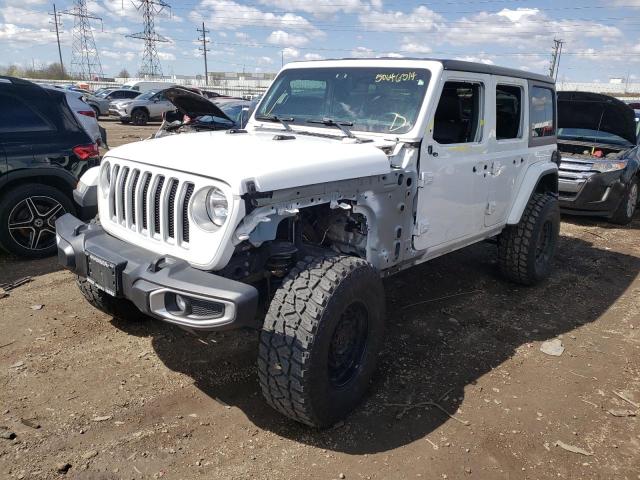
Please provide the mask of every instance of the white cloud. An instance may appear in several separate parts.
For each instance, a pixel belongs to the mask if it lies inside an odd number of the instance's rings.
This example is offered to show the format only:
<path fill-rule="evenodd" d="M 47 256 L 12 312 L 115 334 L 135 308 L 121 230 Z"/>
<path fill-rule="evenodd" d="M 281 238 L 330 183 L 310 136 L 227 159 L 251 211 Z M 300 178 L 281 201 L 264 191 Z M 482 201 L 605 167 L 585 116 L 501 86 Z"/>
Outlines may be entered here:
<path fill-rule="evenodd" d="M 189 14 L 192 21 L 201 22 L 204 15 L 208 28 L 235 30 L 239 28 L 257 26 L 264 26 L 282 29 L 303 29 L 307 35 L 316 37 L 325 36 L 323 32 L 302 16 L 290 13 L 277 14 L 272 12 L 264 11 L 252 6 L 241 4 L 231 0 L 202 0 L 198 8 Z"/>
<path fill-rule="evenodd" d="M 163 52 L 159 51 L 158 54 L 159 59 L 165 61 L 172 61 L 176 60 L 176 58 L 175 54 L 166 52 Z"/>
<path fill-rule="evenodd" d="M 294 48 L 288 47 L 283 49 L 283 53 L 282 53 L 285 59 L 293 59 L 298 58 L 300 55 L 300 51 Z"/>
<path fill-rule="evenodd" d="M 316 54 L 318 53 L 306 53 L 304 57 L 305 60 L 322 60 L 324 57 L 321 55 Z"/>
<path fill-rule="evenodd" d="M 504 9 L 496 13 L 481 12 L 471 17 L 466 17 L 450 23 L 442 33 L 439 39 L 453 45 L 492 44 L 516 46 L 523 50 L 533 47 L 538 47 L 542 44 L 550 46 L 553 35 L 557 35 L 565 40 L 569 44 L 575 44 L 588 38 L 595 38 L 604 41 L 622 37 L 622 33 L 618 28 L 592 21 L 568 19 L 556 19 L 549 17 L 543 12 L 534 8 L 520 8 L 515 10 L 509 9 Z"/>
<path fill-rule="evenodd" d="M 389 52 L 379 55 L 379 57 L 396 58 L 404 58 L 405 56 L 399 53 L 395 52 Z"/>
<path fill-rule="evenodd" d="M 400 47 L 403 52 L 421 54 L 427 54 L 432 52 L 432 48 L 424 43 L 416 41 L 414 41 L 406 37 Z"/>
<path fill-rule="evenodd" d="M 382 11 L 374 10 L 359 15 L 359 20 L 361 25 L 368 30 L 383 31 L 393 31 L 404 32 L 408 31 L 430 32 L 439 30 L 443 25 L 444 19 L 441 15 L 436 13 L 425 6 L 419 6 L 412 11 L 407 13 L 400 11 Z"/>
<path fill-rule="evenodd" d="M 358 58 L 363 58 L 374 57 L 374 51 L 371 49 L 367 47 L 366 47 L 361 46 L 357 47 L 351 51 L 351 56 Z"/>
<path fill-rule="evenodd" d="M 257 59 L 257 60 L 259 64 L 270 65 L 274 63 L 274 60 L 270 57 L 266 56 L 262 56 Z"/>
<path fill-rule="evenodd" d="M 341 12 L 348 13 L 360 12 L 366 9 L 370 8 L 368 3 L 360 0 L 340 0 L 340 4 L 334 0 L 260 0 L 260 3 L 276 7 L 282 10 L 303 12 L 311 14 L 316 17 L 323 18 L 329 17 Z"/>
<path fill-rule="evenodd" d="M 482 54 L 478 56 L 469 55 L 465 56 L 458 56 L 453 59 L 458 60 L 478 63 L 482 63 L 488 65 L 494 65 L 495 63 L 492 59 L 485 55 Z"/>
<path fill-rule="evenodd" d="M 267 39 L 268 43 L 276 45 L 298 47 L 302 46 L 308 43 L 309 39 L 302 35 L 292 34 L 281 30 L 277 30 L 272 32 Z"/>

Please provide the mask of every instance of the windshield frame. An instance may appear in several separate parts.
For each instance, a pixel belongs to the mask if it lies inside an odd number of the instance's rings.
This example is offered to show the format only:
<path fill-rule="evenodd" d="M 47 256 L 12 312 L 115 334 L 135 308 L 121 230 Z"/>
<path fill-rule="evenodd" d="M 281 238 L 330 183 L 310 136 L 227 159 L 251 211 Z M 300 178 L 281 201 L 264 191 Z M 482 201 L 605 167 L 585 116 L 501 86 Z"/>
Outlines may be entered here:
<path fill-rule="evenodd" d="M 356 126 L 348 128 L 359 137 L 398 139 L 405 141 L 417 141 L 423 138 L 428 108 L 430 103 L 429 99 L 433 96 L 438 79 L 443 69 L 441 62 L 430 60 L 426 60 L 394 58 L 395 59 L 364 59 L 332 60 L 301 62 L 293 62 L 284 67 L 272 82 L 269 88 L 263 95 L 253 111 L 248 126 L 265 128 L 282 129 L 280 124 L 267 122 L 255 118 L 260 115 L 262 107 L 270 98 L 273 90 L 278 84 L 283 75 L 288 74 L 290 70 L 350 69 L 372 69 L 418 70 L 426 72 L 426 87 L 418 105 L 412 127 L 404 133 L 360 130 Z M 314 124 L 308 124 L 304 120 L 291 123 L 292 131 L 297 132 L 309 131 L 315 134 L 321 133 L 330 136 L 344 136 L 335 128 L 330 126 Z M 342 118 L 336 118 L 337 121 L 342 122 Z"/>

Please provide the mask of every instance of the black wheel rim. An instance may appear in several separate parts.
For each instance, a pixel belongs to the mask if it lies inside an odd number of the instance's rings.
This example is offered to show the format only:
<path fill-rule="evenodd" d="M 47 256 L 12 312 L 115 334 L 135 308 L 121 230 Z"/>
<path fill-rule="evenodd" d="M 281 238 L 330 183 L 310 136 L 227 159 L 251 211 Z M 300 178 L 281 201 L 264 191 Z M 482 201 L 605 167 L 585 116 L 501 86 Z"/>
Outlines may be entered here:
<path fill-rule="evenodd" d="M 15 243 L 28 250 L 37 251 L 48 250 L 56 244 L 55 232 L 55 222 L 57 218 L 66 212 L 63 206 L 55 199 L 45 196 L 33 196 L 25 199 L 14 206 L 8 217 L 8 232 Z"/>
<path fill-rule="evenodd" d="M 338 388 L 345 386 L 355 377 L 360 369 L 367 344 L 368 330 L 368 310 L 362 302 L 354 302 L 346 308 L 334 330 L 329 348 L 328 364 L 329 378 L 332 385 Z"/>
<path fill-rule="evenodd" d="M 133 113 L 133 118 L 135 122 L 136 123 L 143 123 L 145 119 L 145 115 L 143 112 L 137 111 Z"/>
<path fill-rule="evenodd" d="M 536 263 L 540 266 L 544 266 L 549 262 L 551 255 L 551 251 L 553 243 L 553 224 L 549 219 L 543 224 L 536 250 Z"/>

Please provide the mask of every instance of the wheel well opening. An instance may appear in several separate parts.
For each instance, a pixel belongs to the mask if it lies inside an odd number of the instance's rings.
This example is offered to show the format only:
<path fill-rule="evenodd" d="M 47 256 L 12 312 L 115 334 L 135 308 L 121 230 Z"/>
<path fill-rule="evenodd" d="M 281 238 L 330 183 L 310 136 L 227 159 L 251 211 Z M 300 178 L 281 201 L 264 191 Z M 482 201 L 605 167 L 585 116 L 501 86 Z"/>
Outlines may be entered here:
<path fill-rule="evenodd" d="M 535 189 L 535 193 L 549 193 L 558 194 L 558 175 L 556 171 L 552 173 L 548 173 L 539 180 L 537 185 Z"/>
<path fill-rule="evenodd" d="M 66 195 L 69 199 L 73 200 L 73 188 L 76 186 L 72 186 L 63 179 L 55 176 L 41 175 L 34 176 L 29 176 L 15 179 L 10 181 L 4 185 L 0 191 L 0 197 L 2 197 L 4 193 L 10 190 L 23 185 L 32 183 L 37 184 L 44 184 L 56 188 Z"/>

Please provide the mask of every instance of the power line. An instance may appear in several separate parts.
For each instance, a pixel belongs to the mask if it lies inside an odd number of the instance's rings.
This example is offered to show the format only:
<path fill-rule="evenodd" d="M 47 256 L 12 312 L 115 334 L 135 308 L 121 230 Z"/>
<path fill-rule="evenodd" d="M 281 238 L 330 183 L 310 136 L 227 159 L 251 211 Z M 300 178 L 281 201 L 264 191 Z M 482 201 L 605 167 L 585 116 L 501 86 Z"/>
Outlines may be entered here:
<path fill-rule="evenodd" d="M 50 13 L 48 14 L 53 16 L 53 22 L 55 29 L 58 50 L 59 56 L 59 60 L 62 77 L 64 77 L 65 73 L 64 70 L 64 66 L 62 58 L 60 41 L 59 32 L 59 28 L 63 25 L 60 18 L 60 14 L 57 12 L 55 2 L 53 5 L 53 14 Z"/>
<path fill-rule="evenodd" d="M 74 18 L 71 68 L 74 75 L 78 78 L 87 80 L 91 80 L 104 77 L 102 67 L 90 24 L 90 19 L 99 20 L 102 24 L 102 18 L 88 14 L 87 4 L 86 0 L 74 0 L 74 6 L 72 10 L 66 10 L 60 13 L 67 15 L 73 16 Z"/>
<path fill-rule="evenodd" d="M 557 79 L 559 68 L 561 53 L 562 53 L 563 41 L 559 39 L 554 39 L 554 45 L 551 59 L 549 72 L 549 76 L 555 79 Z"/>
<path fill-rule="evenodd" d="M 203 52 L 204 60 L 205 81 L 205 85 L 208 85 L 208 76 L 207 55 L 208 50 L 207 46 L 209 42 L 206 35 L 210 32 L 205 28 L 205 24 L 203 20 L 202 25 L 202 29 L 195 29 L 202 34 L 200 35 L 202 36 L 197 39 L 202 41 L 202 47 L 198 48 Z"/>
<path fill-rule="evenodd" d="M 153 77 L 162 76 L 162 70 L 157 50 L 156 43 L 162 43 L 169 42 L 169 40 L 155 31 L 155 16 L 162 12 L 166 8 L 171 8 L 168 3 L 161 0 L 136 0 L 134 4 L 138 10 L 142 12 L 144 28 L 143 32 L 127 35 L 130 38 L 145 40 L 145 45 L 139 74 L 144 77 Z"/>

